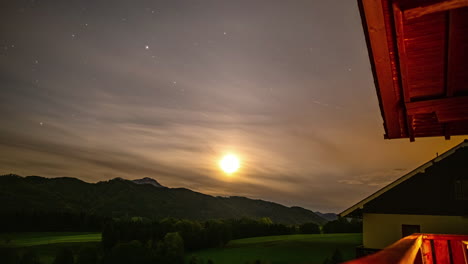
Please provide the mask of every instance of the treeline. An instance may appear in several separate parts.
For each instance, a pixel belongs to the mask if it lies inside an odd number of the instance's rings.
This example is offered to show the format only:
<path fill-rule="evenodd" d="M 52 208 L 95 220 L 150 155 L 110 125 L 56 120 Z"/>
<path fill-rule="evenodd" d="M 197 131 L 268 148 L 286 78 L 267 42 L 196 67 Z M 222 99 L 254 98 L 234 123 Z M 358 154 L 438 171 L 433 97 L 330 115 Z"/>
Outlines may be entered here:
<path fill-rule="evenodd" d="M 252 219 L 247 218 L 227 220 L 210 220 L 202 222 L 187 220 L 180 220 L 168 218 L 160 221 L 156 221 L 140 220 L 136 221 L 128 220 L 117 220 L 109 221 L 104 227 L 102 234 L 102 242 L 104 249 L 110 249 L 120 242 L 138 241 L 144 244 L 160 241 L 169 233 L 178 233 L 184 241 L 184 249 L 188 251 L 205 248 L 218 247 L 225 245 L 228 241 L 235 239 L 261 236 L 294 234 L 301 233 L 301 230 L 308 231 L 315 231 L 315 233 L 320 233 L 319 226 L 313 223 L 304 224 L 304 228 L 274 223 L 268 218 Z M 311 226 L 316 228 L 312 230 Z"/>
<path fill-rule="evenodd" d="M 363 228 L 362 225 L 362 220 L 354 218 L 350 220 L 349 220 L 345 218 L 339 218 L 336 220 L 327 222 L 323 227 L 322 230 L 323 233 L 362 233 Z"/>
<path fill-rule="evenodd" d="M 100 247 L 86 247 L 76 252 L 63 248 L 58 251 L 52 264 L 126 264 L 130 263 L 141 264 L 157 263 L 162 264 L 183 264 L 186 252 L 205 248 L 222 247 L 230 240 L 243 238 L 274 235 L 305 234 L 358 232 L 362 231 L 361 221 L 341 219 L 329 222 L 321 228 L 316 223 L 306 223 L 298 226 L 273 223 L 269 218 L 253 219 L 244 218 L 240 219 L 199 221 L 181 220 L 170 218 L 159 220 L 151 220 L 140 218 L 114 220 L 107 219 L 102 231 L 102 242 Z M 41 264 L 37 256 L 31 251 L 18 255 L 11 249 L 0 251 L 0 263 L 11 264 Z M 212 260 L 205 260 L 194 256 L 189 259 L 189 264 L 215 264 Z"/>
<path fill-rule="evenodd" d="M 362 221 L 355 219 L 349 221 L 343 218 L 328 222 L 321 229 L 316 223 L 307 223 L 300 225 L 289 225 L 274 223 L 268 218 L 263 218 L 256 220 L 246 218 L 234 220 L 214 220 L 199 222 L 201 221 L 167 219 L 161 220 L 151 220 L 147 218 L 132 218 L 140 221 L 122 220 L 112 220 L 112 218 L 84 212 L 76 213 L 64 212 L 24 211 L 22 212 L 0 212 L 0 232 L 102 232 L 105 226 L 114 225 L 127 225 L 132 228 L 135 225 L 152 225 L 163 234 L 172 231 L 178 231 L 178 228 L 193 228 L 195 231 L 208 225 L 227 229 L 228 237 L 232 239 L 248 237 L 270 235 L 293 234 L 303 233 L 304 234 L 327 233 L 358 233 L 362 232 Z M 175 227 L 175 222 L 177 222 L 178 227 Z M 136 224 L 125 224 L 127 223 L 138 223 Z"/>
<path fill-rule="evenodd" d="M 110 219 L 105 217 L 87 213 L 55 212 L 23 211 L 25 212 L 0 212 L 0 232 L 101 232 L 105 223 Z"/>

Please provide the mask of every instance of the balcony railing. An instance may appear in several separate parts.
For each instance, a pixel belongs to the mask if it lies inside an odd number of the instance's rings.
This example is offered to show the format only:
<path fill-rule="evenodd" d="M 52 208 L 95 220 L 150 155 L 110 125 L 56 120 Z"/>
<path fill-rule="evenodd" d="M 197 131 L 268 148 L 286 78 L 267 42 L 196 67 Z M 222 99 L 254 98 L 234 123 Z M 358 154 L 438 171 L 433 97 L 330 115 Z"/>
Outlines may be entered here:
<path fill-rule="evenodd" d="M 468 264 L 468 258 L 467 250 L 468 244 L 468 235 L 450 235 L 428 234 L 414 234 L 409 236 L 405 237 L 386 248 L 378 252 L 368 256 L 344 263 L 347 264 L 373 264 L 377 263 L 382 264 Z"/>

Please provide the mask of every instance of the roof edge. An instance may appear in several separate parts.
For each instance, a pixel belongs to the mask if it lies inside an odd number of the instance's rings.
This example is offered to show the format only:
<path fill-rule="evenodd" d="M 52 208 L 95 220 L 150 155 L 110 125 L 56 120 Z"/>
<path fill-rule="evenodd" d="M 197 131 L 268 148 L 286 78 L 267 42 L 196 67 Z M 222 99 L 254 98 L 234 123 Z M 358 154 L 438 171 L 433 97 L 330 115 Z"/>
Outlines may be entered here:
<path fill-rule="evenodd" d="M 424 171 L 435 163 L 440 161 L 453 154 L 457 150 L 463 147 L 468 147 L 468 139 L 464 139 L 461 143 L 450 149 L 433 159 L 427 162 L 406 174 L 389 184 L 375 192 L 359 202 L 349 208 L 338 214 L 341 217 L 345 217 L 353 212 L 358 209 L 362 209 L 366 203 L 367 203 L 378 197 L 389 190 L 417 174 Z"/>

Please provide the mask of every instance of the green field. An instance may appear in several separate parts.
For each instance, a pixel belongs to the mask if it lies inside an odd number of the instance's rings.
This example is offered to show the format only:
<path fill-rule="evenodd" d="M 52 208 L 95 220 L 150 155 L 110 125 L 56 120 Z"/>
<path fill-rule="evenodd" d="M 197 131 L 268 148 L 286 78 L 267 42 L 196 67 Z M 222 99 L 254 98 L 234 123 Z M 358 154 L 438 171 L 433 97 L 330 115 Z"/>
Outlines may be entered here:
<path fill-rule="evenodd" d="M 24 247 L 44 245 L 51 244 L 74 243 L 93 242 L 101 242 L 101 233 L 68 232 L 40 232 L 36 233 L 26 232 L 24 233 L 4 233 L 0 234 L 0 247 Z"/>
<path fill-rule="evenodd" d="M 213 260 L 215 264 L 242 264 L 254 261 L 258 259 L 274 264 L 311 264 L 315 263 L 319 264 L 323 263 L 324 259 L 330 256 L 337 247 L 343 255 L 344 260 L 352 259 L 355 255 L 355 247 L 362 244 L 362 234 L 318 234 L 316 235 L 295 235 L 277 236 L 259 237 L 235 240 L 229 242 L 227 246 L 223 248 L 210 249 L 193 252 L 188 254 L 187 260 L 194 255 L 207 261 L 209 259 Z"/>
<path fill-rule="evenodd" d="M 325 258 L 329 257 L 336 248 L 339 248 L 345 260 L 353 258 L 355 253 L 355 247 L 362 243 L 362 234 L 317 234 L 315 235 L 293 235 L 260 237 L 241 239 L 230 241 L 225 247 L 221 248 L 208 249 L 187 253 L 187 261 L 193 254 L 206 261 L 209 259 L 213 260 L 215 264 L 243 264 L 257 260 L 262 260 L 267 261 L 272 264 L 322 264 Z M 27 250 L 34 250 L 40 257 L 42 263 L 51 263 L 57 251 L 61 248 L 66 247 L 71 249 L 76 253 L 84 246 L 97 246 L 101 240 L 101 233 L 84 233 L 74 232 L 66 233 L 62 232 L 42 233 L 16 233 L 0 234 L 0 247 L 9 247 L 14 248 L 20 255 Z"/>
<path fill-rule="evenodd" d="M 101 238 L 101 233 L 75 232 L 25 232 L 23 233 L 0 233 L 0 248 L 4 247 L 11 248 L 21 255 L 28 251 L 34 251 L 39 257 L 41 263 L 47 264 L 52 263 L 58 251 L 62 248 L 69 248 L 76 254 L 83 247 L 90 246 L 94 247 L 100 244 Z"/>

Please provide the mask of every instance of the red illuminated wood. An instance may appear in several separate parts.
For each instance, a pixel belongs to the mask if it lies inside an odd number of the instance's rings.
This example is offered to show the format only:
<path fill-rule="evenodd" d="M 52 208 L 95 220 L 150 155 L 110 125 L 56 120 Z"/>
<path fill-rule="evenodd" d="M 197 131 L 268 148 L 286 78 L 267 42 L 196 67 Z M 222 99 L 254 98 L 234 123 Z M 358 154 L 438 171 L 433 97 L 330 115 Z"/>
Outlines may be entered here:
<path fill-rule="evenodd" d="M 401 79 L 404 98 L 404 102 L 409 102 L 410 100 L 407 76 L 408 76 L 407 61 L 407 55 L 405 43 L 404 29 L 404 25 L 402 12 L 399 8 L 397 4 L 393 3 L 393 8 L 395 24 L 397 42 L 400 67 Z"/>
<path fill-rule="evenodd" d="M 422 234 L 424 240 L 445 240 L 464 241 L 468 241 L 468 235 L 449 234 Z"/>
<path fill-rule="evenodd" d="M 448 46 L 447 88 L 448 96 L 455 96 L 458 94 L 468 94 L 468 52 L 466 52 L 468 49 L 468 7 L 466 8 L 462 8 L 450 11 L 450 25 L 448 41 L 449 41 Z"/>
<path fill-rule="evenodd" d="M 453 82 L 454 76 L 453 71 L 454 57 L 456 54 L 455 50 L 457 45 L 457 44 L 454 40 L 453 19 L 452 11 L 447 14 L 448 18 L 446 23 L 447 25 L 447 30 L 446 28 L 447 34 L 447 38 L 446 61 L 446 96 L 449 97 L 453 96 L 454 92 L 454 87 Z"/>
<path fill-rule="evenodd" d="M 393 8 L 395 24 L 397 41 L 398 50 L 400 65 L 400 71 L 401 81 L 403 92 L 403 99 L 405 103 L 410 102 L 410 98 L 409 91 L 407 75 L 408 76 L 407 60 L 407 56 L 405 43 L 404 28 L 403 15 L 397 4 L 393 3 Z M 414 128 L 412 124 L 413 118 L 411 115 L 407 115 L 406 119 L 408 131 L 408 135 L 411 142 L 415 141 Z"/>
<path fill-rule="evenodd" d="M 354 260 L 343 263 L 346 264 L 369 264 L 373 263 L 386 264 L 416 264 L 420 263 L 429 264 L 466 264 L 465 259 L 466 257 L 464 251 L 465 244 L 468 240 L 468 235 L 449 235 L 427 234 L 413 234 L 402 239 L 376 253 Z"/>
<path fill-rule="evenodd" d="M 406 108 L 408 115 L 424 114 L 431 113 L 436 113 L 438 121 L 442 123 L 459 121 L 468 120 L 468 95 L 463 97 L 453 97 L 441 99 L 430 100 L 415 102 L 411 102 L 406 104 Z"/>
<path fill-rule="evenodd" d="M 423 259 L 423 263 L 428 264 L 434 263 L 433 256 L 433 250 L 431 240 L 425 239 L 424 239 L 421 246 L 422 257 Z"/>
<path fill-rule="evenodd" d="M 343 263 L 346 264 L 373 264 L 377 263 L 384 264 L 413 264 L 421 246 L 422 242 L 422 235 L 410 235 L 398 241 L 386 248 L 374 254 L 355 260 Z"/>
<path fill-rule="evenodd" d="M 408 138 L 412 141 L 417 137 L 444 136 L 447 140 L 452 135 L 468 134 L 468 104 L 465 99 L 460 99 L 459 103 L 444 100 L 451 97 L 468 97 L 468 0 L 358 0 L 372 67 L 387 139 Z"/>
<path fill-rule="evenodd" d="M 390 56 L 395 56 L 395 52 L 390 45 L 387 38 L 387 34 L 391 34 L 391 32 L 387 32 L 386 21 L 384 14 L 384 4 L 388 1 L 362 0 L 362 8 L 365 14 L 365 18 L 372 56 L 371 59 L 375 66 L 376 81 L 378 86 L 378 91 L 382 108 L 381 108 L 386 128 L 387 138 L 397 138 L 401 137 L 402 133 L 407 128 L 401 126 L 400 117 L 401 114 L 400 101 L 397 94 L 400 89 L 397 85 L 398 76 L 395 76 L 394 61 Z"/>
<path fill-rule="evenodd" d="M 465 248 L 464 244 L 460 241 L 452 240 L 450 240 L 450 242 L 452 253 L 452 257 L 453 263 L 462 263 L 465 261 L 465 257 L 464 254 Z"/>
<path fill-rule="evenodd" d="M 446 1 L 442 1 L 430 5 L 413 8 L 404 11 L 404 18 L 407 19 L 412 19 L 416 18 L 433 13 L 438 12 L 440 12 L 464 7 L 468 7 L 468 0 L 444 0 Z"/>
<path fill-rule="evenodd" d="M 436 255 L 436 263 L 445 263 L 450 264 L 451 262 L 448 247 L 448 241 L 446 240 L 434 240 L 434 249 L 436 252 L 435 257 Z"/>

